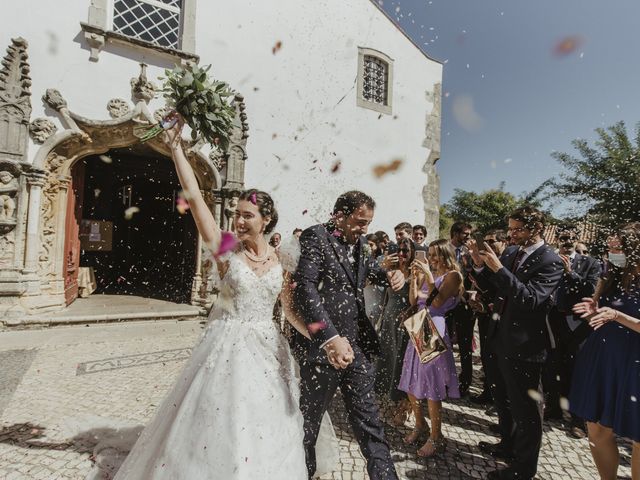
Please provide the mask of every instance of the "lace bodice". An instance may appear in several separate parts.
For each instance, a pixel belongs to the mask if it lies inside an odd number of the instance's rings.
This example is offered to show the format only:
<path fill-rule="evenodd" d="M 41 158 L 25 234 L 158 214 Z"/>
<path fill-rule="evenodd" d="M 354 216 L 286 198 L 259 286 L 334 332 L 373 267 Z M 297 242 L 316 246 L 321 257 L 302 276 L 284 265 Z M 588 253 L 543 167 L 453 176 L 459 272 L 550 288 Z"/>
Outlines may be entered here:
<path fill-rule="evenodd" d="M 273 325 L 273 309 L 282 287 L 283 276 L 282 268 L 278 263 L 265 273 L 259 276 L 235 253 L 229 256 L 229 265 L 226 273 L 220 284 L 220 292 L 211 319 L 232 317 L 238 321 Z"/>

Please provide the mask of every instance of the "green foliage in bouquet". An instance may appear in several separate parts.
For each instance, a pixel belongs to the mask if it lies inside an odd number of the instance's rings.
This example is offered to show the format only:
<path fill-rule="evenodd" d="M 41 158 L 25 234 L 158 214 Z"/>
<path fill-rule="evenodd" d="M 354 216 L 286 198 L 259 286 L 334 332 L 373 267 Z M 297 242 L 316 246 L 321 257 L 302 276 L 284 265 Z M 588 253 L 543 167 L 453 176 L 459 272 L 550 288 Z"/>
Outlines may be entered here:
<path fill-rule="evenodd" d="M 167 101 L 167 106 L 175 110 L 181 115 L 192 130 L 191 136 L 195 140 L 199 135 L 211 145 L 226 150 L 228 146 L 235 110 L 231 105 L 229 99 L 235 94 L 225 82 L 210 79 L 207 74 L 211 66 L 198 67 L 196 64 L 185 67 L 176 66 L 173 70 L 165 70 L 165 81 L 162 89 L 163 95 Z"/>

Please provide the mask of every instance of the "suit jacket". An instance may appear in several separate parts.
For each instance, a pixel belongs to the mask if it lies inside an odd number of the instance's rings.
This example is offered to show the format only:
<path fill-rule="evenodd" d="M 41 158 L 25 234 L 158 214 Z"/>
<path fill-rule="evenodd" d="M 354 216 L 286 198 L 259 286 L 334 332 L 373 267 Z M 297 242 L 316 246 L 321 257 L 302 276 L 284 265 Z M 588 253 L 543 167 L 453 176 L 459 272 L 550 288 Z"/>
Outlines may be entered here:
<path fill-rule="evenodd" d="M 471 273 L 483 290 L 495 292 L 493 316 L 488 329 L 488 335 L 494 346 L 509 357 L 522 360 L 544 362 L 549 342 L 549 334 L 546 320 L 547 314 L 552 304 L 552 296 L 559 283 L 563 271 L 562 260 L 546 243 L 530 254 L 522 263 L 515 273 L 511 272 L 519 246 L 508 247 L 500 258 L 503 268 L 494 273 L 486 267 L 480 272 Z"/>
<path fill-rule="evenodd" d="M 559 311 L 571 314 L 571 308 L 583 298 L 593 296 L 596 286 L 601 274 L 601 268 L 600 264 L 595 258 L 576 254 L 572 262 L 571 271 L 567 273 L 564 271 L 555 296 L 555 303 Z"/>
<path fill-rule="evenodd" d="M 354 349 L 358 346 L 366 356 L 380 353 L 380 347 L 377 335 L 371 323 L 366 316 L 363 292 L 366 278 L 377 284 L 386 285 L 386 273 L 373 258 L 365 258 L 364 252 L 365 238 L 361 236 L 354 250 L 355 268 L 349 263 L 346 246 L 333 235 L 333 229 L 330 225 L 319 224 L 306 229 L 300 237 L 301 253 L 297 269 L 293 277 L 295 284 L 293 298 L 295 307 L 301 314 L 306 324 L 316 323 L 324 327 L 318 330 L 314 329 L 311 341 L 297 333 L 293 341 L 295 352 L 313 362 L 328 363 L 327 357 L 321 345 L 334 336 L 338 335 L 346 337 Z"/>
<path fill-rule="evenodd" d="M 593 296 L 596 286 L 601 274 L 601 264 L 597 259 L 587 256 L 576 254 L 572 262 L 572 268 L 570 272 L 564 272 L 555 295 L 555 304 L 549 316 L 550 324 L 554 337 L 556 347 L 565 350 L 572 352 L 576 350 L 582 341 L 590 335 L 592 329 L 586 321 L 581 323 L 574 331 L 569 327 L 566 317 L 572 314 L 572 307 L 583 298 Z"/>

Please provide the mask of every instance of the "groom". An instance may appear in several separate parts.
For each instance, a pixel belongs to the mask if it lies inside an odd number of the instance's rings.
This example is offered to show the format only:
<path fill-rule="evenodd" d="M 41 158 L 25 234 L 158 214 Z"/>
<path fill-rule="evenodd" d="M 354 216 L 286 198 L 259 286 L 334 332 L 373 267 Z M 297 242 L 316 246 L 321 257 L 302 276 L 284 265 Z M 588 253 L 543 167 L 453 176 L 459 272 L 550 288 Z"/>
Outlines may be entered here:
<path fill-rule="evenodd" d="M 294 341 L 294 348 L 300 361 L 301 387 L 301 408 L 304 419 L 304 442 L 309 479 L 316 471 L 315 447 L 323 415 L 339 387 L 342 392 L 349 420 L 367 463 L 367 470 L 372 480 L 397 478 L 374 398 L 375 374 L 370 355 L 380 353 L 380 347 L 376 333 L 365 313 L 363 290 L 366 278 L 377 284 L 389 283 L 394 290 L 401 290 L 405 281 L 400 271 L 386 272 L 379 267 L 372 258 L 367 258 L 364 236 L 373 218 L 375 203 L 371 197 L 359 191 L 350 191 L 340 196 L 335 203 L 332 220 L 328 223 L 313 226 L 304 231 L 300 237 L 301 255 L 295 275 L 294 301 L 297 311 L 301 313 L 312 337 L 310 341 L 298 333 Z"/>

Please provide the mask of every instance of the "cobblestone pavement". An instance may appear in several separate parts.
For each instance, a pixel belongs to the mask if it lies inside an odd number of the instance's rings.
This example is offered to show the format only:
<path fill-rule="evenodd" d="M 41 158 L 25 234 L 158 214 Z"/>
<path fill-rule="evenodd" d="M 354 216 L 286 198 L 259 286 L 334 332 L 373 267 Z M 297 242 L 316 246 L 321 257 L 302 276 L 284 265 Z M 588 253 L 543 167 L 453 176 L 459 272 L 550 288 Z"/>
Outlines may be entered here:
<path fill-rule="evenodd" d="M 110 432 L 108 428 L 96 428 L 96 418 L 121 419 L 125 425 L 140 426 L 148 421 L 187 357 L 201 327 L 198 322 L 165 322 L 158 322 L 66 327 L 60 327 L 47 330 L 0 332 L 0 349 L 0 479 L 83 479 L 93 468 L 92 454 L 95 443 Z M 488 427 L 496 420 L 466 400 L 444 403 L 443 431 L 449 441 L 446 452 L 436 459 L 422 460 L 415 455 L 415 447 L 405 447 L 401 441 L 411 425 L 401 429 L 388 427 L 387 431 L 400 477 L 410 479 L 481 479 L 498 464 L 484 457 L 476 446 L 479 440 L 495 441 Z M 539 465 L 538 479 L 597 479 L 587 440 L 576 440 L 567 436 L 558 422 L 546 425 Z M 364 461 L 348 427 L 340 399 L 336 397 L 331 414 L 340 441 L 341 471 L 324 477 L 338 479 L 367 479 Z M 621 442 L 622 463 L 618 475 L 630 479 L 630 444 Z M 82 432 L 84 421 L 93 426 Z"/>

